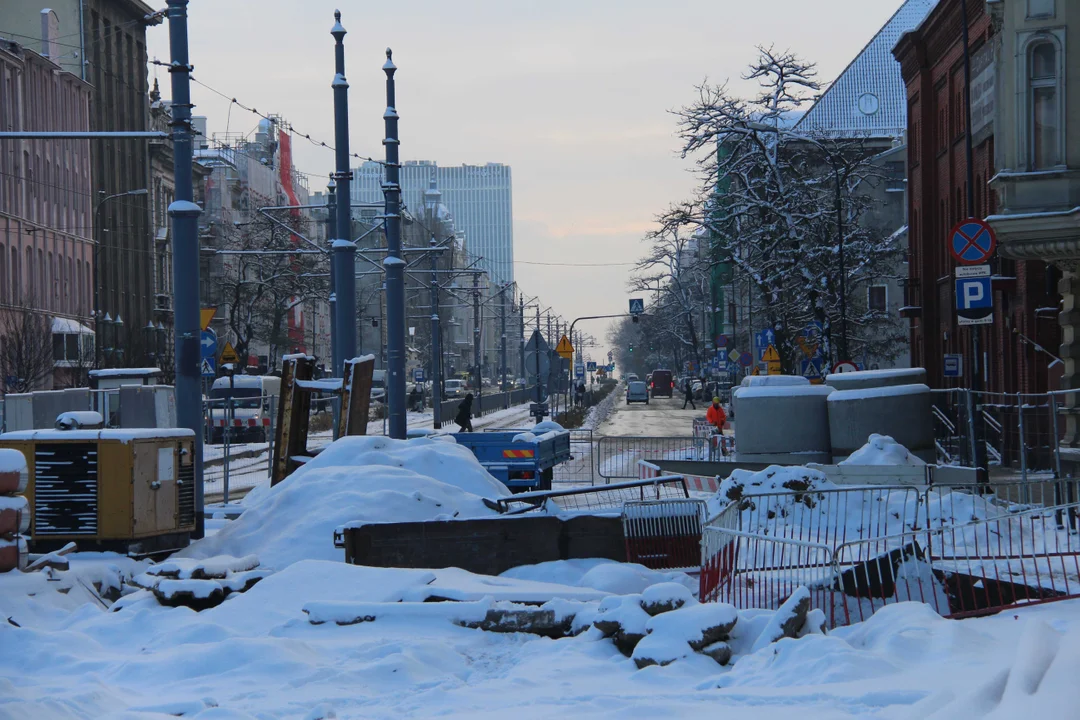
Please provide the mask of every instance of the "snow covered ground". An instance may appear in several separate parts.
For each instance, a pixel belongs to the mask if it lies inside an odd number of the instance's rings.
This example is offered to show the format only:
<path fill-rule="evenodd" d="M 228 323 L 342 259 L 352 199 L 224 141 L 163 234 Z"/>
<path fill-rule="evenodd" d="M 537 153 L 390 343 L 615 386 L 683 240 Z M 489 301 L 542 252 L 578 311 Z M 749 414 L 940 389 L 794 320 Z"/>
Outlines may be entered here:
<path fill-rule="evenodd" d="M 9 720 L 88 718 L 293 718 L 389 718 L 438 716 L 459 718 L 650 718 L 671 717 L 792 718 L 900 718 L 1067 717 L 1080 703 L 1080 688 L 1073 679 L 1080 662 L 1080 601 L 1067 601 L 976 620 L 945 621 L 923 604 L 906 603 L 885 608 L 867 622 L 830 633 L 783 640 L 744 655 L 728 668 L 695 653 L 670 665 L 642 669 L 594 631 L 557 641 L 526 634 L 498 634 L 460 627 L 426 613 L 396 617 L 389 613 L 427 581 L 424 571 L 374 570 L 325 561 L 302 561 L 215 608 L 198 613 L 144 601 L 110 613 L 77 585 L 62 595 L 42 574 L 0 576 L 0 635 L 0 719 Z M 346 626 L 309 624 L 304 606 L 388 608 L 387 619 Z M 556 579 L 560 572 L 553 568 L 538 575 Z M 516 592 L 508 581 L 495 594 Z"/>
<path fill-rule="evenodd" d="M 251 493 L 246 514 L 155 570 L 147 562 L 101 553 L 75 553 L 69 570 L 0 574 L 0 720 L 65 720 L 73 718 L 244 720 L 274 718 L 634 718 L 701 717 L 764 718 L 961 718 L 1070 717 L 1080 704 L 1080 599 L 1027 607 L 980 619 L 945 621 L 926 604 L 906 602 L 886 606 L 866 621 L 821 635 L 808 618 L 797 633 L 784 626 L 785 612 L 736 609 L 716 603 L 695 606 L 689 592 L 697 585 L 689 576 L 601 560 L 579 560 L 518 567 L 496 578 L 458 571 L 345 566 L 331 538 L 334 526 L 345 522 L 414 520 L 491 515 L 479 498 L 506 494 L 466 450 L 447 438 L 404 441 L 365 437 L 343 439 L 280 484 Z M 161 605 L 152 590 L 131 587 L 172 571 L 178 576 L 159 585 L 199 594 L 195 568 L 249 567 L 257 554 L 266 578 L 204 611 Z M 556 639 L 520 632 L 495 632 L 473 626 L 494 611 L 548 600 L 555 615 L 572 614 L 581 633 Z M 740 474 L 723 491 L 740 484 L 745 495 L 774 490 L 782 479 L 766 474 Z M 638 627 L 639 641 L 629 658 L 597 621 L 616 621 L 620 633 Z M 721 640 L 704 647 L 703 623 L 730 622 Z M 979 498 L 971 497 L 969 505 L 950 511 L 958 520 L 978 513 Z M 647 605 L 677 600 L 686 607 L 646 614 Z M 719 648 L 732 657 L 726 666 L 712 653 Z M 126 595 L 109 606 L 123 586 Z"/>

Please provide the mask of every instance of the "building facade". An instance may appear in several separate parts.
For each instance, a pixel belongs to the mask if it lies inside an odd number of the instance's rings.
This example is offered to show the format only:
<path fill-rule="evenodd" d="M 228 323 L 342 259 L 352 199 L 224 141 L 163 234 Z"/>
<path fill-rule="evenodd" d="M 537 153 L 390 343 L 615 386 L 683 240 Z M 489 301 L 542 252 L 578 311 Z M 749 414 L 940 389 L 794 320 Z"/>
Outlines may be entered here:
<path fill-rule="evenodd" d="M 901 38 L 892 52 L 900 62 L 907 89 L 908 115 L 908 204 L 910 256 L 905 314 L 910 318 L 913 364 L 927 368 L 928 382 L 935 387 L 971 387 L 974 371 L 981 375 L 986 389 L 998 392 L 1037 392 L 1051 387 L 1049 364 L 1034 356 L 1033 345 L 1052 347 L 1059 343 L 1057 329 L 1039 318 L 1042 309 L 1057 304 L 1053 273 L 1039 260 L 1023 261 L 1003 256 L 993 261 L 994 324 L 963 328 L 958 325 L 954 297 L 954 261 L 948 248 L 951 229 L 963 218 L 993 216 L 998 210 L 998 198 L 990 183 L 997 173 L 996 147 L 998 130 L 985 88 L 997 35 L 984 3 L 968 2 L 968 17 L 962 17 L 960 0 L 942 0 L 918 27 Z M 962 23 L 968 23 L 973 71 L 972 126 L 974 207 L 968 207 L 965 92 Z M 962 356 L 962 378 L 945 378 L 944 367 L 946 354 Z M 971 350 L 971 332 L 977 333 L 980 354 L 976 365 Z"/>
<path fill-rule="evenodd" d="M 84 339 L 93 326 L 94 250 L 92 238 L 93 205 L 89 141 L 83 140 L 0 140 L 0 315 L 7 319 L 28 309 L 61 336 L 51 361 L 58 372 L 38 377 L 33 384 L 48 386 L 66 381 L 64 369 L 83 364 L 88 350 L 93 353 L 92 335 Z M 9 41 L 0 41 L 0 128 L 17 131 L 38 130 L 84 131 L 89 127 L 91 86 L 36 52 Z M 9 368 L 0 382 L 4 386 L 8 377 L 38 373 L 39 368 Z M 74 336 L 69 349 L 65 334 Z M 5 334 L 5 323 L 1 323 L 0 334 Z"/>
<path fill-rule="evenodd" d="M 1044 301 L 1034 310 L 1035 326 L 1031 338 L 1041 348 L 1054 348 L 1056 352 L 1028 350 L 1038 379 L 1048 365 L 1053 380 L 1055 372 L 1062 372 L 1061 389 L 1080 388 L 1080 310 L 1077 303 L 1080 287 L 1080 51 L 1071 47 L 1080 32 L 1080 6 L 1070 0 L 995 0 L 986 4 L 996 31 L 993 60 L 997 170 L 990 183 L 1000 202 L 989 220 L 997 233 L 1002 264 L 1039 267 Z M 1074 413 L 1066 413 L 1068 445 L 1080 446 L 1080 426 Z M 1044 389 L 1044 384 L 1034 383 L 1033 391 Z"/>
<path fill-rule="evenodd" d="M 401 186 L 406 212 L 419 216 L 424 205 L 424 194 L 433 178 L 442 194 L 442 201 L 453 215 L 457 229 L 465 233 L 467 251 L 492 277 L 496 284 L 514 282 L 514 265 L 512 193 L 511 167 L 498 163 L 478 165 L 442 166 L 430 161 L 407 161 L 401 167 Z M 382 187 L 384 173 L 382 164 L 370 161 L 353 170 L 354 176 L 351 186 L 351 195 L 354 203 L 382 203 L 384 199 Z"/>

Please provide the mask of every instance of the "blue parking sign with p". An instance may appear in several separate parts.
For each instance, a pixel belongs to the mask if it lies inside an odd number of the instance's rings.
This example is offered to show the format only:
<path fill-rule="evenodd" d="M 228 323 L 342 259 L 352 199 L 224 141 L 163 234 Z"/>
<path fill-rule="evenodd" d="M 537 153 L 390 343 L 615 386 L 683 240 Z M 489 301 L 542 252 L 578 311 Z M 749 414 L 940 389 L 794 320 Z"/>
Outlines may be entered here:
<path fill-rule="evenodd" d="M 956 279 L 956 307 L 959 325 L 968 325 L 989 324 L 993 323 L 993 310 L 992 279 L 987 275 L 977 277 L 960 277 Z"/>

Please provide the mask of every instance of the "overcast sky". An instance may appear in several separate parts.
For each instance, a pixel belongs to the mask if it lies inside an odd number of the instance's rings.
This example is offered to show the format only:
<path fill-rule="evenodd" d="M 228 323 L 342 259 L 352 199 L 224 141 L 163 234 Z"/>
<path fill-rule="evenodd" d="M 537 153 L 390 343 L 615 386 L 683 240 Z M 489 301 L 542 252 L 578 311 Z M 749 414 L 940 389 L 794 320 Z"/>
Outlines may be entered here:
<path fill-rule="evenodd" d="M 394 49 L 402 158 L 449 164 L 499 162 L 512 166 L 516 279 L 527 294 L 539 296 L 566 318 L 626 311 L 629 264 L 643 253 L 642 239 L 656 214 L 692 193 L 696 182 L 689 162 L 679 159 L 671 110 L 693 100 L 694 86 L 706 78 L 744 86 L 739 77 L 760 43 L 790 50 L 817 63 L 822 80 L 834 79 L 903 2 L 897 0 L 397 0 L 393 2 L 298 0 L 193 0 L 190 6 L 190 53 L 196 78 L 262 112 L 282 115 L 299 131 L 332 143 L 333 9 L 341 8 L 346 34 L 346 74 L 349 82 L 351 150 L 382 159 L 385 47 Z M 208 116 L 209 132 L 250 131 L 259 119 L 234 107 L 229 119 L 229 102 L 194 84 L 195 114 Z M 332 152 L 297 140 L 294 153 L 297 169 L 315 174 L 310 187 L 320 190 L 335 166 Z M 150 57 L 168 58 L 167 24 L 148 31 Z M 606 323 L 582 326 L 606 344 Z M 603 264 L 579 268 L 532 265 L 525 262 Z M 168 73 L 151 67 L 168 98 Z"/>

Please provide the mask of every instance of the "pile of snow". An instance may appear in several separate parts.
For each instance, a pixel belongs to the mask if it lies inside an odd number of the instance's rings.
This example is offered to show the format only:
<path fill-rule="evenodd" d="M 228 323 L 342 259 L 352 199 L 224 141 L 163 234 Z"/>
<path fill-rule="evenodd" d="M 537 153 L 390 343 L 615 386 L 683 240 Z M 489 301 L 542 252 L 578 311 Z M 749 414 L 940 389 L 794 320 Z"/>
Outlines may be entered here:
<path fill-rule="evenodd" d="M 838 464 L 843 465 L 858 465 L 891 466 L 901 465 L 910 466 L 920 466 L 926 464 L 923 460 L 914 455 L 890 436 L 875 434 L 871 434 L 866 444 Z"/>
<path fill-rule="evenodd" d="M 266 567 L 280 570 L 302 559 L 342 560 L 342 552 L 332 544 L 335 528 L 356 521 L 379 523 L 474 518 L 495 515 L 481 500 L 509 495 L 509 491 L 483 468 L 472 453 L 449 438 L 399 440 L 368 436 L 341 438 L 276 486 L 260 488 L 247 497 L 245 513 L 215 534 L 202 539 L 177 554 L 181 557 L 201 559 L 219 555 L 239 557 L 256 554 Z"/>
<path fill-rule="evenodd" d="M 642 594 L 649 588 L 663 584 L 676 583 L 688 589 L 696 590 L 699 582 L 684 573 L 656 571 L 639 564 L 621 563 L 606 559 L 571 559 L 519 566 L 505 571 L 500 577 L 556 584 L 575 587 L 589 588 L 616 595 Z"/>
<path fill-rule="evenodd" d="M 749 496 L 778 493 L 829 490 L 834 490 L 840 488 L 830 481 L 823 471 L 803 466 L 786 466 L 772 465 L 760 471 L 737 469 L 732 472 L 729 477 L 721 481 L 716 496 L 724 501 L 736 501 Z"/>

